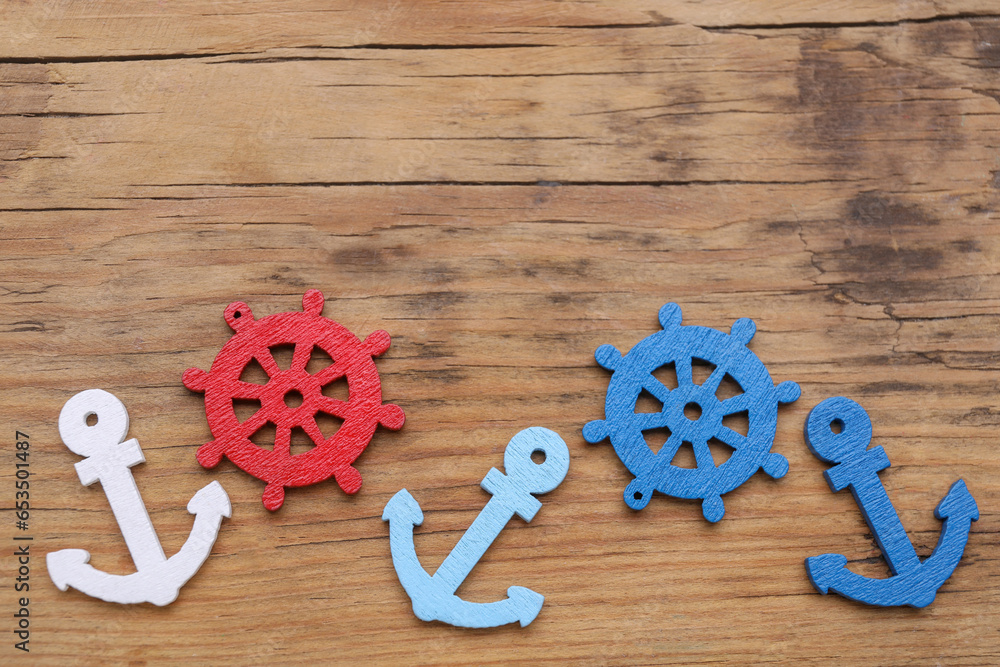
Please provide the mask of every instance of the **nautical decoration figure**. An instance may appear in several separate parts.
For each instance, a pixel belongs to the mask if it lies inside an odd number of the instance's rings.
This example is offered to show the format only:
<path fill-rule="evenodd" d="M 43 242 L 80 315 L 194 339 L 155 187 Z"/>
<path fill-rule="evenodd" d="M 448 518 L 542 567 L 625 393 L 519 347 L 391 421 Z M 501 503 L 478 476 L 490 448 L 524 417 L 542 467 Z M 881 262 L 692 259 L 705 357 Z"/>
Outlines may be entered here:
<path fill-rule="evenodd" d="M 363 483 L 359 471 L 351 465 L 366 448 L 379 424 L 396 431 L 404 425 L 404 412 L 394 404 L 382 404 L 380 377 L 372 357 L 383 354 L 390 346 L 390 334 L 379 329 L 361 341 L 343 326 L 321 315 L 325 298 L 319 290 L 311 289 L 303 294 L 303 312 L 282 312 L 256 320 L 245 302 L 232 302 L 224 311 L 225 320 L 236 333 L 217 354 L 209 372 L 190 367 L 182 377 L 188 389 L 205 393 L 205 412 L 214 440 L 198 448 L 197 461 L 209 469 L 217 465 L 224 454 L 244 471 L 268 483 L 263 494 L 263 505 L 272 512 L 283 505 L 286 487 L 312 485 L 334 476 L 341 489 L 348 494 L 356 493 Z M 301 427 L 315 446 L 307 451 L 291 455 L 291 431 Z M 275 425 L 273 450 L 257 445 L 249 438 L 268 423 Z M 336 432 L 327 438 L 316 423 L 318 412 L 344 420 Z M 273 347 L 286 345 L 295 346 L 289 369 L 280 369 L 271 352 Z M 234 409 L 234 400 L 259 401 L 261 408 L 241 423 Z M 269 378 L 262 384 L 241 380 L 242 373 L 256 359 Z M 305 369 L 316 347 L 333 359 L 331 364 L 312 374 Z M 349 395 L 346 401 L 323 394 L 324 387 L 346 377 Z"/>
<path fill-rule="evenodd" d="M 88 564 L 91 555 L 83 549 L 66 549 L 47 554 L 46 561 L 49 575 L 58 588 L 64 591 L 71 586 L 93 597 L 124 604 L 147 602 L 162 606 L 175 600 L 181 588 L 198 570 L 210 554 L 221 525 L 222 518 L 232 516 L 229 497 L 218 482 L 212 482 L 198 491 L 187 504 L 187 510 L 196 517 L 189 537 L 178 553 L 167 559 L 152 524 L 129 467 L 145 462 L 138 440 L 125 440 L 129 423 L 125 407 L 115 396 L 97 388 L 76 394 L 64 405 L 59 418 L 59 429 L 62 440 L 71 451 L 87 458 L 74 465 L 84 486 L 100 481 L 137 569 L 135 573 L 123 576 L 105 573 Z M 97 417 L 93 425 L 86 424 L 89 417 Z"/>
<path fill-rule="evenodd" d="M 604 420 L 591 421 L 583 429 L 584 438 L 593 444 L 609 438 L 620 460 L 636 478 L 624 490 L 625 504 L 638 511 L 647 506 L 654 490 L 677 498 L 702 499 L 703 516 L 710 522 L 718 522 L 726 512 L 721 496 L 739 486 L 761 468 L 774 479 L 785 475 L 789 464 L 783 455 L 770 452 L 776 429 L 778 404 L 795 401 L 801 393 L 797 383 L 786 381 L 775 386 L 764 364 L 746 347 L 757 330 L 752 319 L 740 318 L 732 326 L 730 334 L 702 326 L 681 326 L 681 307 L 669 302 L 658 311 L 662 330 L 645 338 L 623 356 L 613 345 L 601 345 L 594 354 L 598 364 L 613 372 L 607 391 Z M 693 449 L 697 468 L 685 468 L 672 463 L 680 447 L 687 442 Z M 637 401 L 644 389 L 663 405 L 659 412 L 636 412 Z M 670 435 L 655 450 L 646 442 L 643 431 L 666 429 Z M 716 466 L 709 444 L 721 442 L 733 450 L 729 458 Z M 729 416 L 747 413 L 748 431 L 744 434 L 724 423 Z M 693 363 L 704 362 L 713 367 L 708 377 L 699 385 L 692 376 Z M 726 376 L 743 392 L 721 400 L 717 393 Z M 676 387 L 670 389 L 654 373 L 672 364 L 676 377 Z"/>
<path fill-rule="evenodd" d="M 890 467 L 890 460 L 881 445 L 868 450 L 872 435 L 871 420 L 862 406 L 844 396 L 825 399 L 812 410 L 807 420 L 805 434 L 809 448 L 820 460 L 835 464 L 823 474 L 833 492 L 849 487 L 894 576 L 883 579 L 870 578 L 855 574 L 846 568 L 847 558 L 840 554 L 825 554 L 808 558 L 805 565 L 813 585 L 824 595 L 830 590 L 850 599 L 876 606 L 898 606 L 925 607 L 934 600 L 938 589 L 950 576 L 962 557 L 972 522 L 978 519 L 978 506 L 962 480 L 955 481 L 935 510 L 935 517 L 944 521 L 938 543 L 931 556 L 921 562 L 914 549 L 878 475 L 879 471 Z"/>
<path fill-rule="evenodd" d="M 569 453 L 564 441 L 553 431 L 538 426 L 519 431 L 510 441 L 504 453 L 504 474 L 493 467 L 480 485 L 493 496 L 433 576 L 428 574 L 421 565 L 413 544 L 413 528 L 422 524 L 423 515 L 419 504 L 406 489 L 399 491 L 386 505 L 382 518 L 390 523 L 390 545 L 394 566 L 401 583 L 411 599 L 415 614 L 424 621 L 436 620 L 460 627 L 483 628 L 518 622 L 523 628 L 533 621 L 541 609 L 545 597 L 527 588 L 512 586 L 507 589 L 508 598 L 490 603 L 473 603 L 462 600 L 454 593 L 515 513 L 529 523 L 542 505 L 532 494 L 548 493 L 559 485 L 568 471 Z M 545 458 L 536 463 L 532 455 Z"/>

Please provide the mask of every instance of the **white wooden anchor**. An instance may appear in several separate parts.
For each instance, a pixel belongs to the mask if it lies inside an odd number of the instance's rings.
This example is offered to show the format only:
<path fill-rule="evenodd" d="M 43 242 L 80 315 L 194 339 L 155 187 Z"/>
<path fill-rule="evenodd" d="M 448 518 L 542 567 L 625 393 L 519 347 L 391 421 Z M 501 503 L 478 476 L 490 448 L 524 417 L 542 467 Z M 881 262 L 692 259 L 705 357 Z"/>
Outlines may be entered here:
<path fill-rule="evenodd" d="M 455 592 L 515 513 L 530 522 L 542 504 L 532 495 L 546 493 L 556 488 L 566 476 L 569 465 L 569 452 L 563 440 L 553 431 L 539 427 L 531 427 L 520 432 L 511 439 L 504 453 L 505 474 L 493 468 L 480 485 L 493 496 L 445 560 L 432 576 L 420 564 L 413 542 L 413 528 L 423 523 L 423 515 L 418 503 L 406 489 L 399 491 L 386 505 L 382 518 L 390 523 L 390 545 L 394 566 L 400 581 L 410 598 L 416 617 L 426 621 L 436 620 L 460 627 L 483 628 L 518 622 L 524 627 L 531 623 L 543 607 L 544 596 L 524 587 L 512 586 L 507 589 L 508 598 L 488 603 L 472 603 L 459 598 Z M 532 460 L 532 453 L 544 454 L 544 461 L 537 463 Z"/>
<path fill-rule="evenodd" d="M 90 553 L 81 549 L 67 549 L 47 554 L 46 563 L 50 577 L 61 591 L 71 586 L 92 597 L 124 604 L 147 602 L 162 606 L 175 600 L 181 588 L 198 570 L 210 554 L 221 525 L 222 517 L 231 517 L 231 504 L 222 486 L 216 480 L 201 489 L 188 501 L 187 510 L 196 516 L 191 533 L 178 553 L 167 560 L 129 467 L 146 461 L 136 439 L 125 440 L 129 423 L 126 407 L 113 395 L 98 388 L 77 393 L 64 405 L 59 418 L 60 436 L 67 447 L 76 454 L 88 457 L 74 465 L 84 486 L 100 481 L 137 569 L 132 575 L 114 575 L 103 572 L 88 564 Z M 96 423 L 88 426 L 87 419 L 96 416 Z"/>

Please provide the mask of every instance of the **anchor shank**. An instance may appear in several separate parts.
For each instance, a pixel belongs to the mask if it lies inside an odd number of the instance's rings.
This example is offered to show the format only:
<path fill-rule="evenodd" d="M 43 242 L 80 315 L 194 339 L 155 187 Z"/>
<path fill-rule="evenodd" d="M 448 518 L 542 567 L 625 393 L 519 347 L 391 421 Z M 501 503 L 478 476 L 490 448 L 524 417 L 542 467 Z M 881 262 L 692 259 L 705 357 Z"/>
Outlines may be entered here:
<path fill-rule="evenodd" d="M 530 522 L 542 505 L 515 475 L 506 475 L 494 468 L 488 472 L 480 486 L 493 496 L 434 575 L 434 580 L 450 593 L 454 593 L 515 513 Z"/>
<path fill-rule="evenodd" d="M 849 487 L 891 570 L 894 575 L 906 574 L 920 568 L 921 563 L 877 473 L 872 472 L 862 478 L 854 480 Z"/>
<path fill-rule="evenodd" d="M 101 483 L 130 553 L 138 570 L 159 566 L 167 560 L 133 477 L 131 471 L 126 467 L 103 470 L 100 479 Z"/>
<path fill-rule="evenodd" d="M 465 579 L 512 517 L 514 512 L 494 495 L 483 509 L 432 577 L 442 592 L 453 594 Z"/>

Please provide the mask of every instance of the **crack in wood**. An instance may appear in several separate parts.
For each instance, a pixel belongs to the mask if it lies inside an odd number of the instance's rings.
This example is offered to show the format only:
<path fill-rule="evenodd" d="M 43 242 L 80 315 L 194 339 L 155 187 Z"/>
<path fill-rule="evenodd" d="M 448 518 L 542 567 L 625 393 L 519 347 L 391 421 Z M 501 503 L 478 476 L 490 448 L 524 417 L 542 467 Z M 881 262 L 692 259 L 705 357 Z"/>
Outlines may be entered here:
<path fill-rule="evenodd" d="M 714 25 L 708 24 L 695 26 L 710 32 L 723 32 L 745 30 L 788 30 L 811 29 L 840 29 L 882 27 L 895 27 L 909 25 L 931 24 L 944 22 L 968 20 L 993 20 L 1000 19 L 1000 14 L 990 13 L 964 12 L 936 15 L 928 17 L 908 18 L 893 20 L 845 21 L 837 21 L 825 22 L 821 21 L 760 24 L 749 23 L 720 25 Z"/>

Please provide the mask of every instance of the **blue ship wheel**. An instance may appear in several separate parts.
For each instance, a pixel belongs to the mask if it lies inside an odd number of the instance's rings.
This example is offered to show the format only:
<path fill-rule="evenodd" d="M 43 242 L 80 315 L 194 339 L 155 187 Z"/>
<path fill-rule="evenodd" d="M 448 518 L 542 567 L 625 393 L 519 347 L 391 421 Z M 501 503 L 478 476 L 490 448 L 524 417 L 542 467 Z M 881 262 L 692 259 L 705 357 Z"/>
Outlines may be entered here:
<path fill-rule="evenodd" d="M 702 510 L 706 519 L 714 523 L 723 517 L 725 510 L 721 496 L 739 486 L 760 469 L 775 479 L 785 475 L 789 464 L 783 455 L 770 452 L 776 429 L 778 404 L 795 401 L 801 393 L 797 384 L 789 381 L 775 386 L 764 364 L 746 346 L 754 336 L 757 327 L 751 319 L 741 318 L 732 325 L 730 334 L 703 326 L 681 326 L 681 308 L 670 302 L 660 309 L 659 318 L 662 330 L 645 338 L 624 356 L 612 345 L 601 345 L 594 354 L 598 364 L 613 372 L 607 391 L 604 420 L 591 421 L 583 429 L 584 438 L 593 444 L 609 437 L 619 458 L 636 478 L 623 491 L 626 505 L 639 511 L 647 505 L 654 490 L 678 498 L 703 499 Z M 644 389 L 662 403 L 662 411 L 654 413 L 635 412 L 636 404 Z M 673 459 L 684 442 L 693 447 L 697 468 L 674 466 Z M 708 442 L 714 438 L 734 449 L 729 459 L 716 467 Z M 670 431 L 665 443 L 656 453 L 647 445 L 643 431 L 664 428 Z M 746 436 L 722 423 L 726 416 L 747 412 L 749 425 Z M 705 381 L 696 385 L 691 372 L 694 360 L 702 360 L 716 366 Z M 721 400 L 716 393 L 727 374 L 738 384 L 743 393 Z M 676 372 L 677 386 L 671 390 L 652 373 L 672 363 Z"/>

